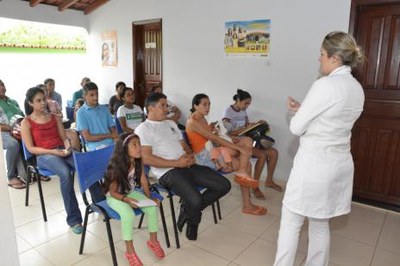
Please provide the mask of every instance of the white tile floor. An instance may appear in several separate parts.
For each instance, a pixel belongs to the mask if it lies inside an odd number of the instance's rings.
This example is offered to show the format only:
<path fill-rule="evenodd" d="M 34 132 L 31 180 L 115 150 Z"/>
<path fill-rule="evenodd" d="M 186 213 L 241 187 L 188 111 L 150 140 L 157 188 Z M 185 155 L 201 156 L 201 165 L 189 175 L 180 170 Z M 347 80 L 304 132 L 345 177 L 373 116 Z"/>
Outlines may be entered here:
<path fill-rule="evenodd" d="M 213 223 L 211 208 L 205 209 L 197 241 L 188 241 L 182 233 L 181 238 L 182 248 L 176 249 L 172 231 L 169 205 L 166 200 L 164 206 L 172 248 L 166 248 L 163 233 L 159 232 L 159 238 L 167 255 L 163 260 L 157 260 L 147 248 L 145 243 L 148 237 L 146 228 L 135 231 L 134 241 L 137 252 L 145 265 L 210 265 L 272 265 L 275 255 L 281 205 L 283 194 L 270 189 L 263 189 L 268 200 L 255 202 L 268 208 L 268 215 L 259 217 L 241 214 L 241 200 L 239 188 L 234 183 L 231 192 L 221 200 L 221 204 L 223 219 L 217 224 Z M 9 189 L 17 235 L 17 240 L 21 265 L 112 265 L 106 234 L 105 225 L 97 215 L 92 215 L 89 222 L 84 254 L 78 255 L 80 236 L 71 232 L 65 222 L 65 214 L 58 186 L 58 179 L 54 178 L 51 182 L 43 184 L 48 217 L 46 224 L 42 219 L 36 184 L 32 185 L 30 207 L 24 207 L 24 191 Z M 330 265 L 344 265 L 355 266 L 359 265 L 394 266 L 400 265 L 400 214 L 391 212 L 354 203 L 351 214 L 333 219 L 331 223 L 331 252 Z M 121 239 L 119 222 L 113 220 L 112 228 L 119 265 L 127 265 L 124 256 L 124 244 Z M 296 259 L 296 265 L 304 265 L 307 249 L 307 231 L 305 227 L 301 235 L 299 249 Z M 84 206 L 78 193 L 82 211 Z"/>

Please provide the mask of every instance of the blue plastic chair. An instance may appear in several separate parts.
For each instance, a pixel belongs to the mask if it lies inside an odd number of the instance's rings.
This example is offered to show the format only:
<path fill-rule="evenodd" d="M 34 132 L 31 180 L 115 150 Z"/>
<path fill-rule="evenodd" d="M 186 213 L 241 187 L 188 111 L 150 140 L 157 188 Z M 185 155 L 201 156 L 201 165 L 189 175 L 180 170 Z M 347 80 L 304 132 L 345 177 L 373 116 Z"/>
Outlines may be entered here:
<path fill-rule="evenodd" d="M 114 117 L 116 128 L 118 135 L 120 135 L 124 132 L 122 127 L 116 114 L 115 115 Z"/>
<path fill-rule="evenodd" d="M 101 149 L 83 153 L 74 152 L 73 155 L 75 166 L 78 176 L 80 191 L 86 206 L 84 220 L 83 229 L 80 246 L 79 254 L 83 254 L 84 244 L 89 214 L 95 212 L 103 216 L 106 224 L 108 239 L 113 262 L 114 265 L 117 265 L 117 261 L 110 223 L 110 219 L 120 220 L 120 215 L 116 212 L 108 205 L 106 200 L 89 203 L 86 194 L 87 190 L 94 185 L 98 185 L 102 181 L 114 149 L 113 145 Z M 162 209 L 162 205 L 160 203 L 160 211 L 166 237 L 167 246 L 169 247 L 168 233 L 166 229 L 165 217 Z M 152 192 L 151 196 L 162 201 L 163 197 L 159 193 Z M 136 215 L 142 215 L 141 222 L 143 219 L 144 213 L 139 209 L 132 209 Z"/>
<path fill-rule="evenodd" d="M 39 196 L 40 200 L 43 218 L 46 223 L 47 221 L 47 217 L 42 188 L 41 182 L 40 175 L 44 176 L 48 176 L 55 175 L 53 172 L 43 168 L 39 168 L 37 165 L 36 160 L 36 156 L 29 152 L 29 151 L 22 140 L 22 142 L 23 152 L 25 160 L 27 163 L 27 176 L 26 189 L 25 202 L 25 206 L 29 206 L 29 190 L 30 184 L 33 180 L 37 180 Z M 73 169 L 70 170 L 73 171 Z"/>

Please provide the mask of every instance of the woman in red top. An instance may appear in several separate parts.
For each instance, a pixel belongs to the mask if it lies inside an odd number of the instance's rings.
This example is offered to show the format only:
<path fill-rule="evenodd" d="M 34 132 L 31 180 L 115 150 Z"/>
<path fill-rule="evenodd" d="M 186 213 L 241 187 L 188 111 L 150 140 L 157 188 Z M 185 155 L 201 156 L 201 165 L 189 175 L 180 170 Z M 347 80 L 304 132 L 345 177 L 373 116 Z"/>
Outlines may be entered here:
<path fill-rule="evenodd" d="M 66 136 L 62 122 L 54 115 L 48 113 L 46 109 L 47 105 L 45 93 L 41 88 L 35 87 L 28 90 L 26 94 L 26 100 L 31 108 L 27 114 L 28 115 L 22 122 L 22 128 L 21 132 L 23 141 L 26 147 L 31 153 L 36 155 L 38 167 L 50 170 L 60 177 L 60 186 L 66 212 L 67 212 L 67 222 L 74 233 L 80 234 L 82 231 L 82 217 L 78 205 L 74 189 L 74 178 L 73 173 L 74 165 L 73 158 L 71 154 L 71 146 Z"/>

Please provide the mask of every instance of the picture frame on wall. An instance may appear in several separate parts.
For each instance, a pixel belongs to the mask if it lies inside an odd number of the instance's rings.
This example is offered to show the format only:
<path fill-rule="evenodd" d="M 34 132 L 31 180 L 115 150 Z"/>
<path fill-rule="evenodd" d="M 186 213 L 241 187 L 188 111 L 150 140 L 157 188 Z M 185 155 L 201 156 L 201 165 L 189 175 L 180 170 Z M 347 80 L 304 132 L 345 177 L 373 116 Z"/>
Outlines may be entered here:
<path fill-rule="evenodd" d="M 112 66 L 117 66 L 117 32 L 115 31 L 104 31 L 103 33 L 102 31 L 101 42 L 101 57 L 102 65 L 103 67 Z"/>
<path fill-rule="evenodd" d="M 270 19 L 260 19 L 256 20 L 236 21 L 231 21 L 225 22 L 224 41 L 224 50 L 226 56 L 261 56 L 265 57 L 269 55 L 270 41 L 270 26 L 271 22 Z"/>

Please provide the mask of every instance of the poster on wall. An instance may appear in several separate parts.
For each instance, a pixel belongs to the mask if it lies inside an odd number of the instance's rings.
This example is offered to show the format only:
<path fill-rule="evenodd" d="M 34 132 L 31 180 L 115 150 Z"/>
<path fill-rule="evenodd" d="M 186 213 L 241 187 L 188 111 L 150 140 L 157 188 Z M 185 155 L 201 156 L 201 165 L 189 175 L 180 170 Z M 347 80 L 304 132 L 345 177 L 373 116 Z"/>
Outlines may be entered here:
<path fill-rule="evenodd" d="M 230 56 L 234 56 L 238 55 L 243 56 L 261 56 L 265 57 L 269 55 L 270 35 L 270 19 L 261 19 L 259 20 L 235 21 L 231 21 L 225 22 L 224 45 L 225 55 Z"/>
<path fill-rule="evenodd" d="M 103 67 L 108 66 L 117 66 L 117 32 L 115 31 L 103 31 L 101 37 L 101 55 L 102 65 Z"/>

